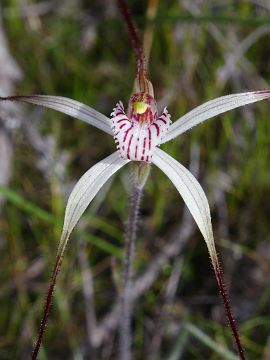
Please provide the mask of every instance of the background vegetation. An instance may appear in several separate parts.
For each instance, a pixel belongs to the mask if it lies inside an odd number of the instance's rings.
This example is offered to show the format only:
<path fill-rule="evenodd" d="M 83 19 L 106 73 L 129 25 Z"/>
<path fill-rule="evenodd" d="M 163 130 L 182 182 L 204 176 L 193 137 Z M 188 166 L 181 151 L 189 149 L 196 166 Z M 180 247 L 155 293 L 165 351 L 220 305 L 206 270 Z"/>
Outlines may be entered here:
<path fill-rule="evenodd" d="M 38 330 L 46 291 L 60 235 L 66 200 L 73 185 L 88 168 L 113 151 L 116 147 L 110 137 L 83 123 L 52 111 L 29 106 L 20 106 L 7 118 L 2 107 L 0 127 L 5 134 L 11 156 L 2 150 L 0 157 L 6 168 L 2 171 L 11 172 L 1 188 L 0 247 L 1 260 L 0 287 L 0 359 L 28 359 Z M 203 186 L 210 202 L 215 237 L 234 311 L 249 359 L 270 359 L 270 263 L 270 226 L 269 222 L 270 202 L 270 103 L 266 101 L 231 112 L 209 121 L 165 146 L 168 152 L 191 169 Z M 153 168 L 144 197 L 137 248 L 135 292 L 138 300 L 134 311 L 134 359 L 235 359 L 231 337 L 204 241 L 172 185 L 158 169 Z M 1 0 L 2 24 L 6 34 L 9 49 L 21 70 L 21 79 L 7 91 L 17 94 L 50 94 L 66 96 L 81 101 L 109 116 L 118 99 L 127 104 L 134 78 L 134 55 L 114 1 L 61 1 Z M 218 1 L 160 0 L 156 19 L 153 24 L 154 39 L 150 63 L 150 75 L 160 107 L 167 105 L 173 120 L 204 101 L 226 94 L 248 90 L 270 88 L 270 5 L 268 0 Z M 130 176 L 126 167 L 104 189 L 84 216 L 74 234 L 65 258 L 54 297 L 54 303 L 40 359 L 117 359 L 117 313 L 114 306 L 117 300 Z M 147 2 L 128 1 L 141 30 L 145 27 Z M 4 94 L 3 79 L 10 64 L 1 62 L 0 91 Z M 107 326 L 106 319 L 112 319 L 112 327 Z"/>

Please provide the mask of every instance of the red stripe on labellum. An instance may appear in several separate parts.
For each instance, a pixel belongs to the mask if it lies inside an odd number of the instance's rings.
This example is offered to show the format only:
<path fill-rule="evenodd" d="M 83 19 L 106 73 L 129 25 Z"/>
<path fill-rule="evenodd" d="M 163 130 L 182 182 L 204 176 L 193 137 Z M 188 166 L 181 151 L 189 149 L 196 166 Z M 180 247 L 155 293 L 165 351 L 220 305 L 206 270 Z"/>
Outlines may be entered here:
<path fill-rule="evenodd" d="M 121 125 L 120 125 L 119 129 L 121 130 L 121 129 L 128 124 L 125 123 Z"/>
<path fill-rule="evenodd" d="M 129 140 L 127 152 L 127 156 L 129 160 L 130 158 L 130 146 L 133 138 L 133 134 L 132 134 Z"/>
<path fill-rule="evenodd" d="M 128 134 L 132 127 L 131 125 L 130 128 L 126 130 L 125 135 L 123 141 L 124 143 L 126 141 L 127 137 Z"/>
<path fill-rule="evenodd" d="M 167 121 L 161 117 L 157 119 L 157 121 L 161 121 L 165 124 L 167 124 Z"/>
<path fill-rule="evenodd" d="M 155 126 L 155 127 L 157 131 L 157 135 L 158 137 L 160 133 L 159 126 L 155 123 L 154 123 L 151 125 Z"/>
<path fill-rule="evenodd" d="M 149 145 L 148 143 L 149 146 L 148 147 L 150 151 L 151 147 L 151 130 L 152 129 L 148 128 L 148 132 L 149 136 L 148 134 L 149 140 Z"/>
<path fill-rule="evenodd" d="M 146 142 L 146 138 L 144 138 L 143 145 L 143 150 L 142 154 L 144 155 L 145 154 Z"/>
<path fill-rule="evenodd" d="M 137 158 L 138 144 L 136 144 L 135 151 L 135 158 Z M 137 140 L 138 142 L 138 139 Z"/>
<path fill-rule="evenodd" d="M 118 124 L 124 121 L 128 121 L 127 120 L 126 118 L 121 118 L 123 119 L 117 120 L 117 122 Z"/>

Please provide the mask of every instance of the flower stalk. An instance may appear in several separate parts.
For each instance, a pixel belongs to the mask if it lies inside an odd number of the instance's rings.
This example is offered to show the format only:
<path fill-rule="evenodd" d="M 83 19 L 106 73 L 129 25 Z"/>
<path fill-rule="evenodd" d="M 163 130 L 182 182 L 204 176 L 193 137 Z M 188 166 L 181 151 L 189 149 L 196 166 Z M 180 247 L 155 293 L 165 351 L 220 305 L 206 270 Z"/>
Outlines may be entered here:
<path fill-rule="evenodd" d="M 131 297 L 133 278 L 133 266 L 135 255 L 135 245 L 138 221 L 140 205 L 142 197 L 143 189 L 150 171 L 150 165 L 142 163 L 135 163 L 132 170 L 133 182 L 131 192 L 129 210 L 126 232 L 125 254 L 123 267 L 121 295 L 121 311 L 119 339 L 120 349 L 120 360 L 131 360 L 132 334 L 131 327 L 132 315 L 132 295 Z"/>

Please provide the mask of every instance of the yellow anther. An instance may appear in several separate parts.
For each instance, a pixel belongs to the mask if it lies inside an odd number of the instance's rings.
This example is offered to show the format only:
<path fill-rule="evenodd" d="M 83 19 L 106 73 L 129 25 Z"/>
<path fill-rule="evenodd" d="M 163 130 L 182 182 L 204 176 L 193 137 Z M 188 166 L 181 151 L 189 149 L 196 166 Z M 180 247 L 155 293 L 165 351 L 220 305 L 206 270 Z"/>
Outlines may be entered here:
<path fill-rule="evenodd" d="M 134 102 L 133 105 L 134 109 L 137 114 L 141 114 L 145 113 L 146 109 L 147 111 L 148 105 L 148 104 L 144 102 L 138 101 Z"/>

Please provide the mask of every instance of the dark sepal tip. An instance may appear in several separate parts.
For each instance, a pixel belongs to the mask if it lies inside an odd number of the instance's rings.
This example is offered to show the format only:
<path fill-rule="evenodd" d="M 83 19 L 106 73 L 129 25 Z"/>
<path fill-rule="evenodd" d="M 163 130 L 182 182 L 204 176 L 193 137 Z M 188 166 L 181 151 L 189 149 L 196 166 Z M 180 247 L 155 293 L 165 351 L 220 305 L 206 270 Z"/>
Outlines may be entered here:
<path fill-rule="evenodd" d="M 221 297 L 223 301 L 224 306 L 228 320 L 231 329 L 236 345 L 240 360 L 245 360 L 245 356 L 243 346 L 242 346 L 237 326 L 236 322 L 233 315 L 232 308 L 231 308 L 223 277 L 221 268 L 218 262 L 215 262 L 214 267 L 214 269 L 216 276 L 220 292 Z"/>

